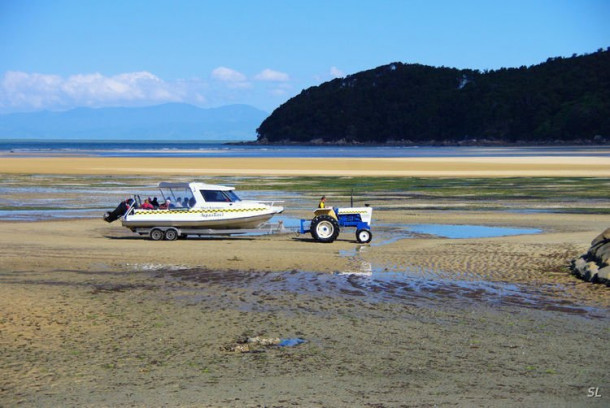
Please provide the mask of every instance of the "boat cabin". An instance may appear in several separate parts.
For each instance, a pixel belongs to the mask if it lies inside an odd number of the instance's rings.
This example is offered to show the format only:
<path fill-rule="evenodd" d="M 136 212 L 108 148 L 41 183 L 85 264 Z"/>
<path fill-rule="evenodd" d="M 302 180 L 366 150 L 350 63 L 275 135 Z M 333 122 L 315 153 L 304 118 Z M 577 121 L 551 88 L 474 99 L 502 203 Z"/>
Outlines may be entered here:
<path fill-rule="evenodd" d="M 179 183 L 161 182 L 159 188 L 164 202 L 168 199 L 171 201 L 173 208 L 199 208 L 208 205 L 212 205 L 220 203 L 233 203 L 241 201 L 241 200 L 234 191 L 234 187 L 230 187 L 203 183 Z"/>

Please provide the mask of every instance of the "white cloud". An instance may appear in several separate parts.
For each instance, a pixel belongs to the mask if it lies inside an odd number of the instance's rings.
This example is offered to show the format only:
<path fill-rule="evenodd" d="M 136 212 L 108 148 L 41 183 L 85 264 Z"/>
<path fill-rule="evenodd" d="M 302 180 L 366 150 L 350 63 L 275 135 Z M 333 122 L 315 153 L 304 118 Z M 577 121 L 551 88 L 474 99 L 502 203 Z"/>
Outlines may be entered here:
<path fill-rule="evenodd" d="M 11 106 L 27 106 L 36 109 L 43 108 L 50 103 L 56 103 L 60 101 L 60 95 L 57 95 L 57 89 L 60 87 L 63 80 L 60 76 L 53 75 L 33 74 L 29 74 L 22 72 L 9 71 L 4 76 L 0 85 L 0 106 L 4 105 Z"/>
<path fill-rule="evenodd" d="M 231 89 L 244 89 L 251 88 L 251 83 L 247 81 L 247 77 L 240 72 L 226 67 L 221 66 L 214 69 L 211 75 L 214 80 L 218 81 L 223 84 L 227 87 Z"/>
<path fill-rule="evenodd" d="M 255 79 L 261 81 L 284 82 L 291 80 L 288 74 L 282 72 L 269 69 L 265 69 L 255 76 Z"/>
<path fill-rule="evenodd" d="M 268 69 L 251 78 L 233 69 L 220 66 L 212 71 L 207 79 L 195 78 L 165 80 L 148 71 L 122 73 L 115 75 L 105 75 L 101 73 L 82 73 L 66 76 L 50 74 L 13 71 L 0 73 L 0 113 L 7 113 L 37 110 L 65 110 L 77 107 L 90 107 L 94 108 L 116 106 L 148 106 L 171 102 L 188 103 L 203 107 L 221 106 L 232 103 L 244 103 L 270 110 L 294 94 L 294 84 L 288 74 Z"/>
<path fill-rule="evenodd" d="M 0 107 L 4 110 L 63 109 L 79 106 L 95 107 L 108 106 L 129 106 L 146 105 L 170 102 L 188 102 L 201 104 L 205 99 L 201 92 L 207 86 L 198 79 L 182 81 L 167 82 L 146 71 L 126 73 L 113 76 L 105 76 L 99 73 L 73 75 L 66 78 L 56 75 L 10 71 L 5 73 L 0 82 Z"/>
<path fill-rule="evenodd" d="M 346 74 L 341 70 L 334 66 L 333 65 L 330 69 L 330 74 L 332 78 L 338 78 L 345 77 Z"/>
<path fill-rule="evenodd" d="M 90 103 L 118 100 L 132 101 L 145 99 L 178 100 L 180 97 L 174 97 L 164 89 L 167 86 L 160 79 L 149 73 L 143 72 L 138 72 L 134 73 L 122 74 L 111 77 L 106 77 L 98 73 L 92 74 L 82 74 L 70 76 L 61 84 L 61 91 L 75 100 L 84 100 Z"/>
<path fill-rule="evenodd" d="M 227 82 L 244 82 L 248 79 L 245 75 L 235 70 L 225 67 L 216 67 L 212 72 L 212 78 L 220 81 Z"/>

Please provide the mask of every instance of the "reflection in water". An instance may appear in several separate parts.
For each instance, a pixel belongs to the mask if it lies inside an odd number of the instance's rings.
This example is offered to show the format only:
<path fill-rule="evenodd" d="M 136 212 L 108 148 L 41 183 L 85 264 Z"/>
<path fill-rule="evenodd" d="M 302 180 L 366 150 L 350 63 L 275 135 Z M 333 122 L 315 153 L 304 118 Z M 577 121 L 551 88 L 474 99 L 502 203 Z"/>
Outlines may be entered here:
<path fill-rule="evenodd" d="M 419 307 L 471 307 L 480 304 L 495 307 L 511 307 L 562 312 L 586 317 L 608 319 L 608 311 L 579 305 L 563 296 L 564 288 L 560 285 L 546 285 L 538 286 L 500 282 L 445 280 L 432 280 L 424 278 L 418 278 L 399 272 L 382 272 L 374 271 L 369 275 L 362 273 L 315 273 L 295 270 L 287 272 L 223 271 L 214 271 L 202 269 L 171 270 L 160 271 L 160 277 L 246 291 L 262 299 L 267 296 L 274 297 L 279 292 L 291 292 L 311 296 L 329 296 L 337 298 L 356 299 L 372 303 L 383 302 L 392 302 Z M 266 307 L 263 303 L 256 307 Z M 244 303 L 243 307 L 251 307 Z"/>

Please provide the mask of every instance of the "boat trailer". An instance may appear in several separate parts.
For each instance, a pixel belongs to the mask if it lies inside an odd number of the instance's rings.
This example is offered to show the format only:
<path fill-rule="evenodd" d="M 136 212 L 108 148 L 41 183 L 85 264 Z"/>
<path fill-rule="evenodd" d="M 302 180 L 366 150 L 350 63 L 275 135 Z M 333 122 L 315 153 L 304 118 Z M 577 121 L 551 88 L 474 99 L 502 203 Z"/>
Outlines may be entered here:
<path fill-rule="evenodd" d="M 201 237 L 208 236 L 226 236 L 250 234 L 255 234 L 266 235 L 287 233 L 291 232 L 284 226 L 283 220 L 275 224 L 265 224 L 259 228 L 251 229 L 209 229 L 166 226 L 144 227 L 135 227 L 131 229 L 133 232 L 143 236 L 148 236 L 151 240 L 156 241 L 164 240 L 169 241 L 173 241 L 177 239 L 184 239 L 188 236 L 197 236 Z"/>

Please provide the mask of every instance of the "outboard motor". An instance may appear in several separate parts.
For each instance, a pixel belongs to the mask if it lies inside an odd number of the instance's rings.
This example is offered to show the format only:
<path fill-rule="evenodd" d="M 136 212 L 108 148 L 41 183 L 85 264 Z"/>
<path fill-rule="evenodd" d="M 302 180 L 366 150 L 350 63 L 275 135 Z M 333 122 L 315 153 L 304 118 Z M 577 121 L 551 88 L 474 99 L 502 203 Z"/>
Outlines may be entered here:
<path fill-rule="evenodd" d="M 134 200 L 133 199 L 129 199 L 122 202 L 111 212 L 106 212 L 103 217 L 106 222 L 110 223 L 115 221 L 125 214 L 128 211 Z"/>

